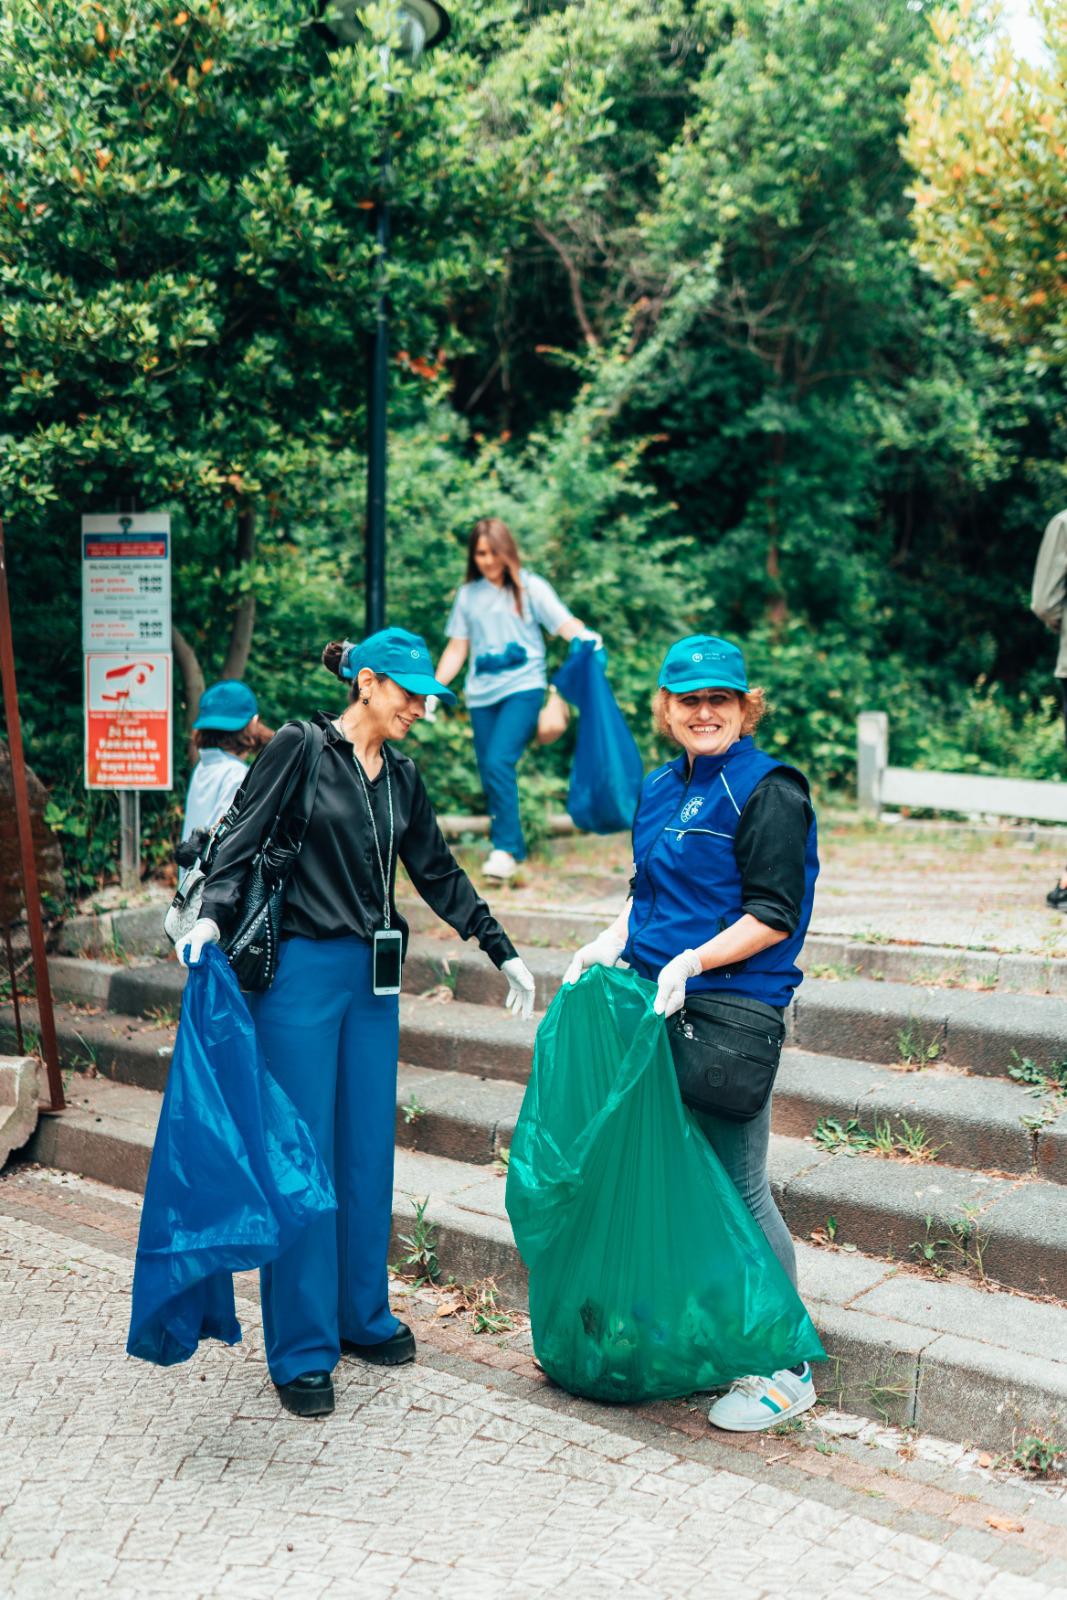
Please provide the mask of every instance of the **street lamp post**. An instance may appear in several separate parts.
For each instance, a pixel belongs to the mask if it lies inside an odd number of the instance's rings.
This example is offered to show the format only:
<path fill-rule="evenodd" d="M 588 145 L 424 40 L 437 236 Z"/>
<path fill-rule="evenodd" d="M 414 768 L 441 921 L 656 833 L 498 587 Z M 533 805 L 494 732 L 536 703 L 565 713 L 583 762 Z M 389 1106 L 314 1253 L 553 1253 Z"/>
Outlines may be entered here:
<path fill-rule="evenodd" d="M 389 194 L 391 177 L 390 141 L 387 133 L 380 160 L 380 192 L 375 215 L 377 287 L 375 305 L 375 320 L 370 367 L 366 527 L 365 540 L 365 627 L 367 635 L 385 626 L 386 596 L 385 551 L 388 375 L 389 343 L 386 273 L 390 240 Z M 399 0 L 400 52 L 413 63 L 448 34 L 451 23 L 447 13 L 437 0 Z M 326 0 L 323 22 L 343 45 L 354 43 L 366 36 L 359 15 L 359 0 Z M 389 46 L 382 46 L 382 58 L 388 84 Z"/>

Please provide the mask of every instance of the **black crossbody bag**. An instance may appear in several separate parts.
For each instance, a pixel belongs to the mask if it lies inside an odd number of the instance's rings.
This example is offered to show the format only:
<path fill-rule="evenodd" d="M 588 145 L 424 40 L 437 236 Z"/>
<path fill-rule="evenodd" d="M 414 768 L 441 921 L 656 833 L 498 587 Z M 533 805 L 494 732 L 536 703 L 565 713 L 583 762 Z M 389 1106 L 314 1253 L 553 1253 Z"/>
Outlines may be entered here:
<path fill-rule="evenodd" d="M 755 999 L 734 995 L 699 993 L 687 997 L 683 1008 L 669 1021 L 668 1032 L 681 1098 L 692 1109 L 736 1121 L 749 1121 L 763 1110 L 771 1094 L 778 1068 L 785 1034 L 784 1019 L 776 1008 Z"/>
<path fill-rule="evenodd" d="M 297 860 L 315 800 L 320 762 L 325 740 L 321 729 L 302 721 L 303 749 L 289 776 L 276 816 L 251 862 L 241 898 L 242 919 L 230 934 L 223 936 L 220 944 L 243 990 L 261 993 L 271 987 L 277 967 L 281 926 L 288 882 Z M 230 825 L 239 819 L 240 794 L 233 804 L 237 812 Z M 206 867 L 210 875 L 210 858 Z"/>

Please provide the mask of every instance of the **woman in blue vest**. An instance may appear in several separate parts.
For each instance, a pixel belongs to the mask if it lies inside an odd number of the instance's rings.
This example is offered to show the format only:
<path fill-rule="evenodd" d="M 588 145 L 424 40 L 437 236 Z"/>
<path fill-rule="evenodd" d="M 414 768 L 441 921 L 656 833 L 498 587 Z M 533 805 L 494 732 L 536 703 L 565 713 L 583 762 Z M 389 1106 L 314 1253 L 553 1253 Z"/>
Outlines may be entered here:
<path fill-rule="evenodd" d="M 667 1018 L 682 1008 L 687 991 L 736 995 L 770 1008 L 780 1019 L 803 975 L 796 964 L 810 920 L 818 865 L 815 817 L 804 775 L 758 749 L 751 736 L 766 707 L 762 691 L 749 685 L 741 651 L 724 639 L 699 635 L 680 640 L 669 649 L 659 676 L 653 711 L 658 728 L 682 747 L 681 756 L 646 777 L 633 827 L 635 869 L 629 901 L 614 925 L 576 953 L 564 981 L 572 982 L 592 964 L 614 965 L 621 957 L 643 976 L 657 982 L 655 1009 Z M 793 1242 L 773 1198 L 766 1170 L 772 1108 L 769 1100 L 762 1113 L 747 1123 L 694 1113 L 722 1163 L 794 1285 L 797 1279 Z M 817 1398 L 807 1363 L 798 1368 L 741 1378 L 710 1408 L 710 1421 L 733 1432 L 763 1429 L 809 1408 Z"/>

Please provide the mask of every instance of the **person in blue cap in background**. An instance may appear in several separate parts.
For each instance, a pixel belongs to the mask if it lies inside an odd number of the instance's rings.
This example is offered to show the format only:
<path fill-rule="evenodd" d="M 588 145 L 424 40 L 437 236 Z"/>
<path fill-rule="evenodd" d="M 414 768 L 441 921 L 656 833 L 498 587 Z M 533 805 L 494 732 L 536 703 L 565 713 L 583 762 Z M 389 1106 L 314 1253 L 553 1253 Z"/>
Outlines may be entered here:
<path fill-rule="evenodd" d="M 668 650 L 659 675 L 652 713 L 658 730 L 683 748 L 680 756 L 646 776 L 633 826 L 635 868 L 630 897 L 615 924 L 577 952 L 563 980 L 572 983 L 593 964 L 615 965 L 619 958 L 658 986 L 655 1009 L 668 1018 L 683 1007 L 687 995 L 742 996 L 746 1021 L 751 1022 L 752 1003 L 780 1021 L 803 975 L 796 963 L 810 922 L 818 867 L 816 824 L 807 781 L 800 772 L 758 749 L 751 735 L 767 708 L 762 690 L 749 685 L 742 653 L 722 638 L 697 634 L 678 641 Z M 749 1122 L 693 1113 L 793 1284 L 797 1282 L 795 1246 L 773 1199 L 767 1172 L 772 1100 Z M 740 1378 L 710 1409 L 712 1424 L 733 1431 L 756 1431 L 808 1409 L 817 1399 L 808 1363 L 797 1369 Z"/>
<path fill-rule="evenodd" d="M 321 652 L 324 666 L 350 685 L 349 704 L 339 716 L 318 711 L 311 720 L 323 739 L 314 804 L 287 889 L 276 977 L 268 991 L 248 998 L 268 1068 L 308 1126 L 335 1186 L 338 1211 L 314 1223 L 260 1275 L 268 1367 L 284 1407 L 300 1416 L 324 1415 L 334 1409 L 332 1370 L 344 1351 L 374 1364 L 395 1365 L 415 1359 L 415 1337 L 389 1310 L 387 1262 L 391 1223 L 399 1020 L 400 955 L 409 931 L 394 902 L 398 859 L 425 901 L 465 939 L 473 937 L 508 980 L 507 1006 L 518 1017 L 532 1015 L 535 980 L 449 850 L 415 762 L 395 747 L 425 713 L 426 695 L 455 698 L 434 676 L 426 642 L 406 630 L 391 626 L 357 644 L 332 642 Z M 200 918 L 177 952 L 190 965 L 239 917 L 250 862 L 273 823 L 305 742 L 301 724 L 284 725 L 251 771 L 238 819 L 220 841 L 205 886 Z M 393 976 L 383 979 L 377 952 L 392 949 Z"/>
<path fill-rule="evenodd" d="M 248 775 L 246 757 L 271 739 L 274 733 L 259 719 L 257 699 L 251 689 L 240 680 L 219 680 L 206 689 L 201 697 L 193 730 L 193 742 L 199 753 L 187 791 L 182 836 L 185 841 L 198 829 L 210 830 L 224 814 Z"/>
<path fill-rule="evenodd" d="M 497 517 L 478 519 L 469 537 L 466 578 L 456 594 L 446 626 L 449 641 L 438 662 L 437 677 L 446 685 L 452 682 L 470 657 L 464 692 L 471 720 L 476 759 L 489 813 L 491 850 L 482 868 L 484 877 L 507 882 L 528 854 L 520 817 L 517 765 L 537 728 L 547 686 L 543 632 L 567 640 L 590 639 L 599 647 L 603 640 L 570 612 L 547 580 L 524 566 L 511 529 Z M 434 702 L 428 712 L 434 721 Z"/>

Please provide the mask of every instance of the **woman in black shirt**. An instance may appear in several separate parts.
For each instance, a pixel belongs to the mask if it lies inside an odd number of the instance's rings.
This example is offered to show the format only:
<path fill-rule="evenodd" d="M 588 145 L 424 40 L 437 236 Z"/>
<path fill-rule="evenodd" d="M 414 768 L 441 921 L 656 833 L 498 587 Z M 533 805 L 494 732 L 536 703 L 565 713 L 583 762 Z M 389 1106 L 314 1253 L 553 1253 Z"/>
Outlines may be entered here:
<path fill-rule="evenodd" d="M 331 644 L 322 652 L 326 668 L 352 684 L 350 704 L 338 719 L 318 712 L 312 720 L 324 739 L 315 802 L 287 892 L 277 973 L 270 990 L 249 1000 L 268 1066 L 307 1123 L 335 1183 L 338 1212 L 315 1223 L 260 1276 L 269 1369 L 285 1407 L 299 1415 L 321 1415 L 333 1410 L 332 1370 L 343 1350 L 379 1364 L 395 1365 L 415 1358 L 414 1335 L 388 1309 L 387 1254 L 390 1232 L 399 1020 L 398 999 L 379 962 L 377 990 L 373 981 L 375 936 L 394 929 L 406 949 L 408 930 L 395 905 L 395 864 L 401 859 L 421 897 L 465 939 L 472 936 L 509 981 L 508 1007 L 524 1018 L 532 1013 L 534 979 L 448 849 L 415 762 L 392 747 L 424 713 L 426 693 L 451 694 L 434 680 L 426 643 L 403 629 L 389 628 L 356 645 Z M 250 774 L 238 821 L 221 841 L 205 890 L 201 917 L 178 957 L 191 963 L 237 919 L 250 862 L 271 824 L 304 741 L 299 723 L 281 728 Z"/>

